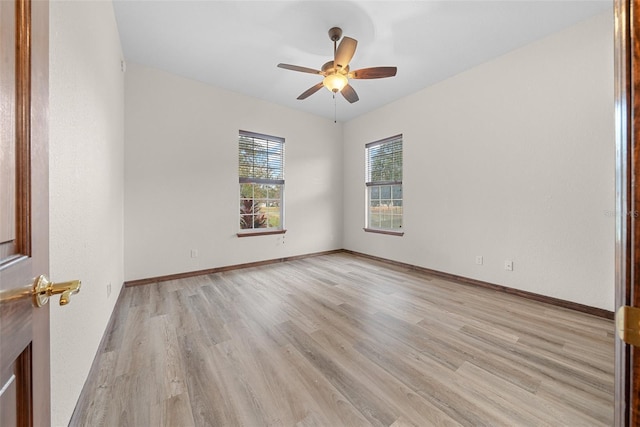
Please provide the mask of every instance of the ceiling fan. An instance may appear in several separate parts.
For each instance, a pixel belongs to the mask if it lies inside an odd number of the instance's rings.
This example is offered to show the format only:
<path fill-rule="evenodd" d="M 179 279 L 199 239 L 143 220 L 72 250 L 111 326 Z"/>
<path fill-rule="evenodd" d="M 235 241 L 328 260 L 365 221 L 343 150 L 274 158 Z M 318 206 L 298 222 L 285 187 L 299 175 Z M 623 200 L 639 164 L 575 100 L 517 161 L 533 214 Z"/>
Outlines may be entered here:
<path fill-rule="evenodd" d="M 396 76 L 397 67 L 375 67 L 359 69 L 354 71 L 350 71 L 349 63 L 354 55 L 357 45 L 357 40 L 346 36 L 342 37 L 342 28 L 334 27 L 329 30 L 329 36 L 334 44 L 334 59 L 324 64 L 320 70 L 282 63 L 276 65 L 280 68 L 324 76 L 323 81 L 311 87 L 301 94 L 297 99 L 301 100 L 305 99 L 316 92 L 324 86 L 329 90 L 334 93 L 340 92 L 348 102 L 353 103 L 359 100 L 358 95 L 348 81 L 350 79 L 376 79 Z M 338 46 L 337 42 L 342 38 L 342 40 Z"/>

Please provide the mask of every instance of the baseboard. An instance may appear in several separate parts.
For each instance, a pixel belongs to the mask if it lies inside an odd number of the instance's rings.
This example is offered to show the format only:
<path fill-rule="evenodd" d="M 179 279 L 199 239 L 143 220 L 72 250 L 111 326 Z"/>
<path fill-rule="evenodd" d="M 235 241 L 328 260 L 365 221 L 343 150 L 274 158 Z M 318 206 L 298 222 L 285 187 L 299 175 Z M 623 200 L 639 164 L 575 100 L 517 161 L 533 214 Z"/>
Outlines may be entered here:
<path fill-rule="evenodd" d="M 248 263 L 220 267 L 208 269 L 174 274 L 162 276 L 126 281 L 124 285 L 128 287 L 143 285 L 172 280 L 176 280 L 191 277 L 211 274 L 228 271 L 248 268 L 262 266 L 279 263 L 313 257 L 344 252 L 342 249 L 333 250 L 320 252 L 300 255 Z"/>
<path fill-rule="evenodd" d="M 116 319 L 115 315 L 123 297 L 125 287 L 123 283 L 115 303 L 97 350 L 95 354 L 88 374 L 71 416 L 69 425 L 71 425 L 74 417 L 78 408 L 85 404 L 85 398 L 83 398 L 89 394 L 84 391 L 90 386 L 91 380 L 97 380 L 99 376 L 98 356 L 104 352 L 107 342 L 107 338 L 112 330 Z"/>
<path fill-rule="evenodd" d="M 397 261 L 345 249 L 333 250 L 274 259 L 194 271 L 128 281 L 123 284 L 127 287 L 136 286 L 203 275 L 267 265 L 313 257 L 338 253 L 345 253 L 401 267 L 464 284 L 482 287 L 496 291 L 519 296 L 528 299 L 585 313 L 599 317 L 614 320 L 614 312 L 556 298 L 478 280 Z"/>
<path fill-rule="evenodd" d="M 344 249 L 343 252 L 357 256 L 401 267 L 460 283 L 481 287 L 522 297 L 528 299 L 585 313 L 602 318 L 614 320 L 614 312 L 573 302 L 508 287 L 461 276 L 430 269 L 366 254 L 354 251 Z"/>

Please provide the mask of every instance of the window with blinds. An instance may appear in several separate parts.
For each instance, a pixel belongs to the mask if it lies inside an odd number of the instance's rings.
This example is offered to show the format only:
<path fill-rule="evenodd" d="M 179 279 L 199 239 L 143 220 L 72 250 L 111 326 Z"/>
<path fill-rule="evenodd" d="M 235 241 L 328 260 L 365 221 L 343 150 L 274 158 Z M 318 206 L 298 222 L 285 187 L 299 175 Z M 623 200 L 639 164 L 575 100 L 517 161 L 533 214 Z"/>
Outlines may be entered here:
<path fill-rule="evenodd" d="M 403 223 L 403 190 L 402 186 L 403 174 L 403 146 L 402 135 L 398 135 L 370 143 L 365 145 L 366 155 L 366 175 L 367 203 L 366 210 L 367 226 L 365 230 L 370 231 L 381 230 L 401 234 Z"/>
<path fill-rule="evenodd" d="M 241 130 L 238 138 L 240 201 L 240 233 L 249 233 L 257 231 L 275 231 L 283 229 L 284 160 L 284 138 L 260 134 Z"/>

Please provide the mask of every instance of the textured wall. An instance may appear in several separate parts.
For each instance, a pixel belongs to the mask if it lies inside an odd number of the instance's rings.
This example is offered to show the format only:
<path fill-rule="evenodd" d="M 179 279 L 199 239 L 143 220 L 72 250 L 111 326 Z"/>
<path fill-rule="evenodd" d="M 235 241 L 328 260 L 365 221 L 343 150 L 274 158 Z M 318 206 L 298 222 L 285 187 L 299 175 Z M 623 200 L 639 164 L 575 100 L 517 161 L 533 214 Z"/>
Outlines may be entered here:
<path fill-rule="evenodd" d="M 330 121 L 140 65 L 128 64 L 126 80 L 125 264 L 126 281 L 336 249 L 342 248 L 342 125 Z M 239 225 L 238 130 L 251 131 L 285 138 L 285 235 L 275 235 L 238 238 Z M 198 258 L 191 257 L 191 249 L 197 250 Z"/>
<path fill-rule="evenodd" d="M 58 281 L 80 278 L 83 283 L 81 292 L 73 297 L 69 306 L 59 307 L 56 300 L 51 307 L 51 330 L 52 422 L 54 426 L 67 425 L 80 393 L 123 282 L 123 276 L 124 76 L 120 68 L 122 53 L 111 2 L 52 1 L 50 9 L 50 279 Z M 111 283 L 111 294 L 107 297 L 107 287 Z"/>
<path fill-rule="evenodd" d="M 605 309 L 614 310 L 614 167 L 613 14 L 608 12 L 481 65 L 350 122 L 344 125 L 344 248 Z M 364 144 L 400 133 L 404 134 L 404 238 L 364 233 Z M 514 262 L 514 272 L 504 271 L 504 261 L 508 259 Z M 484 265 L 475 265 L 476 255 L 484 256 Z"/>

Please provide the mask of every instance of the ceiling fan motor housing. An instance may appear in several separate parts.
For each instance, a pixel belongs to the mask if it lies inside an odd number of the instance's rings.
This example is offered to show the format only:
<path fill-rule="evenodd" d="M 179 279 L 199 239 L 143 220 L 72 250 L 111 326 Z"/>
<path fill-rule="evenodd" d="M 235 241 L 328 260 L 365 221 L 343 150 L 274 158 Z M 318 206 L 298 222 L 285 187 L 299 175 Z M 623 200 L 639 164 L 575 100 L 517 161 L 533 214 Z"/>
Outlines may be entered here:
<path fill-rule="evenodd" d="M 346 67 L 339 69 L 335 69 L 334 64 L 334 60 L 326 62 L 321 69 L 323 73 L 331 74 L 337 72 L 342 73 L 340 74 L 346 75 L 349 71 L 349 66 L 347 65 Z"/>

